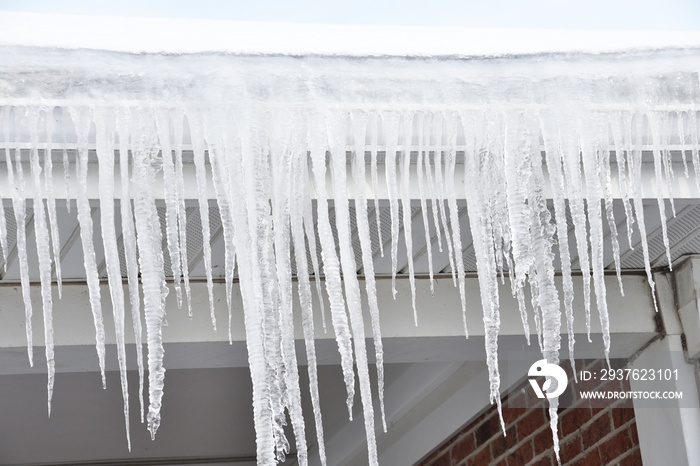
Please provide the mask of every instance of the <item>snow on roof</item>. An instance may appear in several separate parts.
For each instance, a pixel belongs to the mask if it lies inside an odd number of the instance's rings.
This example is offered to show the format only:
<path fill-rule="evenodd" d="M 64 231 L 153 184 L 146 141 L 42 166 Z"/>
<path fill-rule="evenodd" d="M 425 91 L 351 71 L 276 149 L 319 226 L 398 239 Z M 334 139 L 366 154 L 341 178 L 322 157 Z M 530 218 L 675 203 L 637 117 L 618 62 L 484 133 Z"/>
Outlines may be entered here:
<path fill-rule="evenodd" d="M 607 31 L 439 28 L 392 26 L 361 26 L 220 21 L 199 19 L 162 19 L 57 15 L 11 12 L 0 12 L 0 45 L 31 46 L 76 49 L 92 49 L 138 53 L 186 53 L 209 52 L 241 54 L 317 55 L 344 56 L 408 56 L 425 57 L 448 56 L 502 56 L 535 54 L 549 52 L 577 52 L 600 53 L 644 49 L 700 47 L 700 31 Z"/>

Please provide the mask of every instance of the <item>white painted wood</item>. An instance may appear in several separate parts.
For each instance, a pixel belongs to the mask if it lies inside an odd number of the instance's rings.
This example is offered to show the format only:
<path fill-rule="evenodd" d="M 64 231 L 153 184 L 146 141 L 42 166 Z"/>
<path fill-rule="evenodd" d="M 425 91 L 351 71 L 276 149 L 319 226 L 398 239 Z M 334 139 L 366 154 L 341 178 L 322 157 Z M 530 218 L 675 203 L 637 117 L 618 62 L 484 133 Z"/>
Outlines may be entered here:
<path fill-rule="evenodd" d="M 678 466 L 693 466 L 700 463 L 700 405 L 698 399 L 698 389 L 696 375 L 696 365 L 686 362 L 683 354 L 680 335 L 670 335 L 662 340 L 656 341 L 643 351 L 633 363 L 631 368 L 664 368 L 678 371 L 678 380 L 673 383 L 672 389 L 683 392 L 683 400 L 664 401 L 664 407 L 649 407 L 650 401 L 634 400 L 635 414 L 643 465 L 657 465 L 664 464 Z M 649 386 L 631 379 L 631 390 L 645 389 Z"/>
<path fill-rule="evenodd" d="M 678 313 L 686 339 L 688 358 L 698 360 L 700 356 L 700 256 L 696 255 L 686 258 L 674 267 L 674 272 L 676 295 L 676 300 L 678 308 Z"/>
<path fill-rule="evenodd" d="M 459 292 L 453 287 L 451 278 L 442 276 L 436 280 L 435 294 L 431 295 L 427 279 L 417 279 L 417 302 L 419 325 L 414 325 L 410 304 L 411 298 L 408 280 L 397 280 L 397 299 L 392 299 L 390 289 L 392 281 L 383 279 L 377 280 L 377 292 L 383 338 L 464 337 Z M 625 275 L 623 279 L 627 296 L 622 297 L 617 289 L 615 276 L 607 276 L 608 306 L 617 311 L 611 314 L 611 334 L 655 334 L 654 311 L 649 289 L 644 278 L 638 275 Z M 62 300 L 56 296 L 54 324 L 56 346 L 93 345 L 92 319 L 88 304 L 86 288 L 83 283 L 73 284 L 69 282 L 64 284 Z M 169 293 L 166 303 L 168 325 L 163 330 L 165 343 L 228 342 L 226 330 L 213 331 L 207 312 L 198 308 L 194 310 L 194 317 L 190 320 L 185 309 L 178 309 L 174 293 Z M 0 286 L 0 348 L 25 347 L 24 333 L 15 331 L 25 325 L 20 285 L 15 283 Z M 523 333 L 516 301 L 512 298 L 508 284 L 500 288 L 501 312 L 501 337 L 520 337 Z M 471 338 L 477 338 L 484 335 L 477 277 L 466 278 L 467 318 Z M 239 288 L 234 286 L 233 341 L 245 341 Z M 224 283 L 215 283 L 214 289 L 217 317 L 222 323 L 227 321 Z M 101 293 L 108 345 L 114 343 L 111 339 L 110 304 L 108 285 L 102 284 Z M 192 283 L 192 302 L 207 302 L 206 283 Z M 41 298 L 39 284 L 31 284 L 31 295 L 34 305 L 39 308 Z M 316 340 L 335 339 L 331 328 L 326 334 L 317 324 Z M 576 333 L 586 333 L 583 317 L 575 321 Z M 576 316 L 583 316 L 583 303 L 575 301 Z M 597 319 L 593 319 L 593 336 L 601 333 Z M 297 338 L 302 339 L 300 321 L 296 321 Z M 41 336 L 36 334 L 35 344 L 42 344 Z M 576 296 L 582 296 L 582 291 L 575 289 Z M 36 326 L 42 326 L 38 314 Z M 592 306 L 594 317 L 597 310 Z"/>
<path fill-rule="evenodd" d="M 396 301 L 391 298 L 390 280 L 378 280 L 377 285 L 386 363 L 485 361 L 484 335 L 477 278 L 467 278 L 468 314 L 470 338 L 464 339 L 459 294 L 452 284 L 451 277 L 443 277 L 436 280 L 436 293 L 431 297 L 428 280 L 417 280 L 417 304 L 419 316 L 419 327 L 413 324 L 408 280 L 397 280 L 398 293 Z M 212 329 L 208 313 L 202 308 L 195 308 L 193 320 L 188 319 L 186 310 L 177 308 L 174 293 L 170 293 L 166 303 L 168 324 L 163 331 L 166 348 L 166 368 L 214 368 L 247 366 L 243 321 L 238 288 L 234 286 L 233 345 L 229 345 L 225 324 L 216 332 Z M 94 329 L 85 285 L 65 283 L 63 290 L 63 298 L 54 302 L 54 329 L 56 348 L 57 372 L 97 371 L 94 346 Z M 629 357 L 657 334 L 653 305 L 648 287 L 643 277 L 636 275 L 623 276 L 627 296 L 620 296 L 614 276 L 608 276 L 608 304 L 617 310 L 611 314 L 612 352 L 613 357 Z M 35 352 L 36 361 L 33 370 L 28 365 L 23 331 L 24 317 L 20 285 L 0 285 L 0 374 L 44 373 L 40 350 Z M 526 344 L 517 307 L 506 284 L 501 290 L 501 329 L 499 347 L 502 355 L 515 354 L 530 348 Z M 575 300 L 576 314 L 577 350 L 584 352 L 602 352 L 599 320 L 593 319 L 592 343 L 586 342 L 582 303 Z M 325 335 L 317 321 L 316 343 L 319 365 L 339 363 L 332 328 Z M 107 367 L 116 363 L 108 286 L 102 284 L 102 300 L 108 348 Z M 221 322 L 227 322 L 224 283 L 215 283 L 216 317 Z M 192 283 L 193 302 L 207 302 L 206 283 Z M 39 286 L 32 285 L 31 295 L 37 309 L 40 303 Z M 35 332 L 35 345 L 42 345 L 42 332 Z M 41 328 L 40 314 L 35 313 L 35 328 Z M 296 321 L 297 339 L 302 340 L 300 322 Z M 301 364 L 305 361 L 301 345 L 298 352 Z M 130 368 L 136 363 L 133 356 L 127 358 Z M 134 340 L 127 331 L 127 342 L 132 345 Z"/>

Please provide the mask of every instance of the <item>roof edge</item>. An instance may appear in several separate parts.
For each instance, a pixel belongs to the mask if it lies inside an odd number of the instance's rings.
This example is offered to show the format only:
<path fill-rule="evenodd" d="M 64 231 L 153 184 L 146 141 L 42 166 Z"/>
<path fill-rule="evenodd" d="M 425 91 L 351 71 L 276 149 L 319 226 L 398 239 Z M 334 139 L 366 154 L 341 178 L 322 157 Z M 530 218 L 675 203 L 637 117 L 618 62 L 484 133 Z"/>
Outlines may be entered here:
<path fill-rule="evenodd" d="M 427 27 L 246 22 L 203 19 L 169 19 L 86 16 L 13 12 L 0 12 L 0 45 L 102 50 L 132 53 L 155 53 L 184 54 L 208 52 L 249 55 L 305 55 L 370 57 L 393 56 L 418 57 L 500 57 L 530 55 L 546 53 L 605 53 L 644 49 L 700 48 L 700 31 L 615 31 L 439 28 Z"/>

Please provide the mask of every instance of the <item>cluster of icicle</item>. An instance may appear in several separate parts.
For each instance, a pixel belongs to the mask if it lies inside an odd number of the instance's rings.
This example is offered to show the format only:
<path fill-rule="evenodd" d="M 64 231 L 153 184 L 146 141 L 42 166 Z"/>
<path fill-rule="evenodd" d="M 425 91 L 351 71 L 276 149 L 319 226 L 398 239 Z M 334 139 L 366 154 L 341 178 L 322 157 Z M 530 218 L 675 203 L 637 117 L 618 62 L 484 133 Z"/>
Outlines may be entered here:
<path fill-rule="evenodd" d="M 499 276 L 507 275 L 519 306 L 526 337 L 530 335 L 525 295 L 529 286 L 539 345 L 548 361 L 559 362 L 561 308 L 566 314 L 569 350 L 573 354 L 573 285 L 566 217 L 567 201 L 573 219 L 576 248 L 583 273 L 586 320 L 590 327 L 591 287 L 594 291 L 607 354 L 610 345 L 603 268 L 603 223 L 607 221 L 619 277 L 618 233 L 613 211 L 611 178 L 615 175 L 627 215 L 629 237 L 636 219 L 648 265 L 640 187 L 642 147 L 652 144 L 658 186 L 670 187 L 673 174 L 667 137 L 678 133 L 699 169 L 696 113 L 612 113 L 608 115 L 579 115 L 579 120 L 554 111 L 476 112 L 396 112 L 335 111 L 241 114 L 144 108 L 69 108 L 7 107 L 3 109 L 6 166 L 18 228 L 17 245 L 25 303 L 29 358 L 33 351 L 25 227 L 25 185 L 31 183 L 43 305 L 50 410 L 54 368 L 52 324 L 52 272 L 62 290 L 52 162 L 46 152 L 63 150 L 66 180 L 75 180 L 77 208 L 90 301 L 97 337 L 97 349 L 104 384 L 104 330 L 87 187 L 89 135 L 94 132 L 97 161 L 102 235 L 115 327 L 128 439 L 128 403 L 124 326 L 125 300 L 129 299 L 136 341 L 142 341 L 141 310 L 145 316 L 148 356 L 148 428 L 154 436 L 158 427 L 164 379 L 162 335 L 167 290 L 157 199 L 166 200 L 166 240 L 178 303 L 192 311 L 187 265 L 182 152 L 185 129 L 190 133 L 205 238 L 209 238 L 207 183 L 212 182 L 221 215 L 225 241 L 227 305 L 230 313 L 234 268 L 238 268 L 252 381 L 259 465 L 282 460 L 289 447 L 283 431 L 287 411 L 293 425 L 299 464 L 306 464 L 306 441 L 293 330 L 292 255 L 296 265 L 311 392 L 320 457 L 325 463 L 314 346 L 311 275 L 323 275 L 346 385 L 348 411 L 352 413 L 356 365 L 371 464 L 376 464 L 375 427 L 359 282 L 352 244 L 349 207 L 355 205 L 378 373 L 381 415 L 385 426 L 382 397 L 382 350 L 372 255 L 378 244 L 371 244 L 368 208 L 378 200 L 365 197 L 370 183 L 375 197 L 384 184 L 390 204 L 392 275 L 395 280 L 401 209 L 407 250 L 411 252 L 410 198 L 418 188 L 427 242 L 429 227 L 445 240 L 465 314 L 465 291 L 458 200 L 466 198 L 478 268 L 492 400 L 500 404 L 497 341 L 499 329 Z M 72 122 L 77 138 L 77 159 L 71 164 L 62 143 L 51 142 L 55 117 Z M 19 141 L 11 141 L 10 126 L 30 133 L 29 173 L 27 177 Z M 122 231 L 128 278 L 128 298 L 123 293 L 116 228 Z M 209 241 L 203 241 L 211 315 L 215 326 Z M 121 196 L 121 226 L 114 225 L 115 170 L 119 172 Z M 555 243 L 562 261 L 563 297 L 555 285 Z M 338 244 L 334 240 L 328 206 L 334 201 Z M 0 223 L 1 250 L 8 251 L 5 225 Z M 142 346 L 137 344 L 140 380 L 143 385 Z M 556 401 L 551 399 L 552 427 L 556 434 Z M 158 175 L 164 179 L 165 192 L 154 192 Z M 413 264 L 409 253 L 409 276 L 415 296 Z M 617 173 L 611 173 L 611 146 L 614 150 Z M 665 219 L 663 197 L 659 197 L 661 219 Z M 464 183 L 455 183 L 459 171 L 463 171 Z M 376 163 L 380 154 L 385 157 L 383 169 Z M 319 246 L 323 263 L 314 260 Z M 552 197 L 554 217 L 547 203 Z M 546 151 L 543 170 L 542 140 Z M 315 280 L 319 295 L 322 281 Z"/>
<path fill-rule="evenodd" d="M 63 153 L 64 177 L 75 200 L 103 385 L 105 343 L 94 242 L 102 240 L 115 326 L 128 439 L 128 394 L 125 349 L 125 309 L 130 307 L 136 341 L 141 342 L 145 318 L 148 379 L 148 427 L 153 437 L 159 427 L 164 378 L 162 330 L 167 289 L 164 254 L 169 256 L 178 303 L 192 313 L 187 258 L 183 150 L 192 150 L 204 241 L 204 258 L 212 322 L 215 326 L 207 195 L 213 187 L 223 226 L 227 306 L 230 314 L 234 273 L 240 283 L 253 396 L 258 465 L 272 465 L 291 449 L 283 431 L 288 415 L 293 428 L 299 464 L 307 464 L 307 445 L 294 340 L 292 270 L 295 265 L 320 463 L 326 464 L 314 342 L 314 313 L 325 315 L 325 309 L 312 309 L 312 293 L 325 294 L 341 360 L 350 416 L 355 395 L 357 369 L 370 464 L 377 465 L 375 422 L 365 332 L 372 334 L 377 367 L 380 415 L 384 428 L 382 349 L 372 252 L 390 242 L 394 286 L 401 227 L 404 238 L 416 320 L 410 201 L 418 195 L 428 244 L 433 232 L 449 251 L 450 269 L 466 316 L 465 276 L 458 210 L 466 198 L 480 285 L 491 400 L 500 407 L 498 355 L 499 287 L 508 282 L 517 301 L 526 337 L 531 335 L 528 316 L 531 312 L 542 353 L 551 363 L 559 363 L 561 312 L 565 312 L 570 356 L 574 352 L 572 254 L 577 255 L 582 273 L 585 320 L 589 326 L 593 291 L 607 356 L 610 343 L 603 260 L 604 226 L 606 222 L 619 278 L 620 270 L 618 226 L 613 211 L 613 197 L 623 199 L 628 243 L 635 227 L 639 229 L 649 283 L 653 289 L 642 202 L 642 149 L 651 150 L 665 244 L 668 250 L 665 209 L 675 175 L 668 144 L 682 151 L 686 177 L 689 157 L 698 178 L 698 114 L 694 107 L 659 106 L 695 99 L 698 74 L 681 74 L 675 83 L 666 78 L 654 81 L 601 78 L 586 88 L 574 77 L 539 83 L 505 80 L 492 92 L 486 78 L 459 83 L 459 66 L 438 86 L 439 73 L 416 78 L 403 87 L 381 73 L 358 84 L 354 79 L 366 72 L 354 62 L 329 65 L 341 70 L 324 81 L 319 70 L 294 63 L 295 76 L 318 73 L 303 82 L 259 73 L 242 77 L 255 92 L 229 85 L 222 98 L 191 106 L 178 97 L 171 106 L 167 102 L 168 80 L 130 84 L 124 92 L 138 94 L 136 100 L 106 99 L 89 105 L 91 94 L 75 87 L 105 84 L 87 79 L 61 87 L 47 85 L 52 97 L 32 103 L 30 77 L 5 92 L 22 94 L 2 109 L 5 168 L 18 230 L 17 241 L 30 361 L 33 353 L 25 220 L 27 193 L 31 192 L 41 282 L 50 410 L 54 371 L 52 316 L 53 282 L 61 293 L 60 246 L 51 154 Z M 371 243 L 369 210 L 378 205 L 378 196 L 389 200 L 391 237 Z M 87 176 L 96 155 L 102 238 L 94 238 Z M 356 264 L 351 232 L 350 206 L 355 208 L 362 264 Z M 117 231 L 122 233 L 129 296 L 123 293 Z M 550 421 L 557 453 L 557 401 L 550 400 Z M 0 245 L 4 254 L 8 251 L 5 217 L 0 211 Z M 197 81 L 180 80 L 188 85 L 172 86 L 173 95 L 197 90 Z M 165 247 L 156 205 L 165 201 Z M 142 345 L 137 345 L 140 393 L 144 383 Z M 77 103 L 60 103 L 62 93 L 88 95 Z M 55 135 L 55 122 L 75 140 L 71 146 Z M 575 251 L 570 251 L 566 212 L 571 211 Z M 119 189 L 121 225 L 115 225 L 115 191 Z M 49 71 L 37 81 L 71 79 Z M 606 95 L 618 100 L 634 103 L 605 107 Z M 562 290 L 554 282 L 556 264 L 561 266 Z M 142 96 L 151 89 L 157 90 L 157 105 Z M 295 102 L 298 86 L 312 102 Z M 336 245 L 328 207 L 335 208 Z M 368 310 L 361 308 L 361 286 L 367 295 Z M 392 71 L 410 70 L 413 64 L 401 62 Z M 371 314 L 371 329 L 365 330 L 363 312 Z M 346 73 L 352 77 L 336 83 L 334 76 Z M 361 267 L 366 277 L 363 285 L 355 272 Z M 431 247 L 427 248 L 433 286 Z M 230 91 L 246 98 L 230 100 Z M 678 90 L 669 97 L 658 90 Z M 416 63 L 421 73 L 432 68 Z"/>

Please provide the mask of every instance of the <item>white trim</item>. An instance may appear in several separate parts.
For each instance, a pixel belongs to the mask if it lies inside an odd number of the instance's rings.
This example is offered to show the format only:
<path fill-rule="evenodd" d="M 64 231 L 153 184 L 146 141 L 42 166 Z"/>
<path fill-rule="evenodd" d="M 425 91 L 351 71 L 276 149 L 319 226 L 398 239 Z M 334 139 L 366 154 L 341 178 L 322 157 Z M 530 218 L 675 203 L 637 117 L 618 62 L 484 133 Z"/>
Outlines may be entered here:
<path fill-rule="evenodd" d="M 678 379 L 674 383 L 673 389 L 665 385 L 664 388 L 683 392 L 683 400 L 677 400 L 658 408 L 640 406 L 644 403 L 648 405 L 649 401 L 634 400 L 635 415 L 643 464 L 653 465 L 664 464 L 679 466 L 696 466 L 700 461 L 700 403 L 698 399 L 698 390 L 695 365 L 686 362 L 683 355 L 680 335 L 669 335 L 665 339 L 655 342 L 643 351 L 633 363 L 632 368 L 645 369 L 661 367 L 678 371 Z M 641 386 L 641 382 L 631 379 L 631 390 L 647 389 L 649 384 Z"/>

